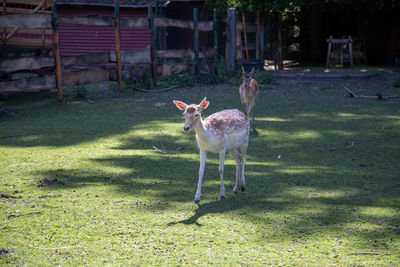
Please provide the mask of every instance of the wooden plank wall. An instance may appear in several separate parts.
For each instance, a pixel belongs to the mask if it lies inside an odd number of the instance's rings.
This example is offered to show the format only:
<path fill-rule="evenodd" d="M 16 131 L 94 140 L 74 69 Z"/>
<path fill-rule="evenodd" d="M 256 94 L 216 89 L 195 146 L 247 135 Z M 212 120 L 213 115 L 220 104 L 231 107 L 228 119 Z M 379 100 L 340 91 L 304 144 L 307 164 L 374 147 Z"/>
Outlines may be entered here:
<path fill-rule="evenodd" d="M 90 83 L 105 81 L 110 80 L 110 72 L 113 67 L 111 63 L 115 63 L 117 60 L 116 51 L 96 53 L 76 56 L 61 57 L 63 69 L 63 85 L 68 86 L 82 85 Z M 51 14 L 41 13 L 39 14 L 8 14 L 0 16 L 0 28 L 11 29 L 19 28 L 31 33 L 37 29 L 52 28 L 52 19 Z M 0 92 L 14 92 L 31 91 L 55 88 L 56 81 L 55 74 L 39 77 L 19 79 L 5 82 L 0 82 Z M 26 57 L 15 59 L 0 61 L 0 69 L 7 72 L 28 71 L 32 71 L 39 70 L 43 68 L 55 68 L 55 61 L 53 57 Z M 101 26 L 114 26 L 114 21 L 111 17 L 99 16 L 87 16 L 83 17 L 62 17 L 58 18 L 58 23 L 89 24 Z M 121 51 L 121 59 L 122 63 L 138 64 L 141 63 L 150 64 L 150 46 L 141 49 L 129 51 Z M 154 18 L 154 25 L 157 27 L 177 27 L 181 28 L 194 29 L 193 21 L 189 21 L 164 18 Z M 157 57 L 162 58 L 172 58 L 179 59 L 188 58 L 195 59 L 195 54 L 193 50 L 157 50 Z M 147 18 L 125 19 L 120 18 L 120 27 L 147 28 L 149 27 Z M 197 26 L 199 31 L 213 31 L 213 21 L 199 21 Z M 214 54 L 217 49 L 214 48 L 209 50 L 209 54 Z M 201 53 L 199 57 L 204 57 Z"/>

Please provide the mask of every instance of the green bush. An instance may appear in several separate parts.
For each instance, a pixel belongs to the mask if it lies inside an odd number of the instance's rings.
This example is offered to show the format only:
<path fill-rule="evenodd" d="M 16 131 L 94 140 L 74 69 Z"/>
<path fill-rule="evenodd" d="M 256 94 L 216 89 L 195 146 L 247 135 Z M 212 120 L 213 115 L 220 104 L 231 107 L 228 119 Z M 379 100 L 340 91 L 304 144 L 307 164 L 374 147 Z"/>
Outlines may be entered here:
<path fill-rule="evenodd" d="M 86 87 L 82 86 L 77 86 L 73 88 L 74 91 L 77 97 L 77 98 L 86 99 L 88 94 L 88 91 Z"/>
<path fill-rule="evenodd" d="M 257 81 L 259 85 L 265 85 L 270 84 L 274 81 L 274 77 L 272 76 L 271 72 L 267 71 L 258 71 L 254 74 L 253 78 Z"/>
<path fill-rule="evenodd" d="M 396 75 L 398 76 L 395 76 L 392 82 L 393 87 L 400 87 L 400 75 Z"/>

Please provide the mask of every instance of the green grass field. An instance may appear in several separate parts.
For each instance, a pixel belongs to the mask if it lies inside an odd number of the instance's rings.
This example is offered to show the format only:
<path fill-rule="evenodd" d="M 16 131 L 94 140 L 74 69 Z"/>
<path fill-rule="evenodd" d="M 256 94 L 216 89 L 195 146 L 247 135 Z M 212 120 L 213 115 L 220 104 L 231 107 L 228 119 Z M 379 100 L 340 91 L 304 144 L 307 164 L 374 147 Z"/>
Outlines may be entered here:
<path fill-rule="evenodd" d="M 104 85 L 94 85 L 91 97 L 95 104 L 70 98 L 69 104 L 59 104 L 52 93 L 39 93 L 14 96 L 4 102 L 4 106 L 16 113 L 0 119 L 0 264 L 36 266 L 65 265 L 191 265 L 212 266 L 314 265 L 400 266 L 400 100 L 381 101 L 348 97 L 343 85 L 359 94 L 372 95 L 379 91 L 384 95 L 400 94 L 389 81 L 379 76 L 366 80 L 277 81 L 275 85 L 264 86 L 256 107 L 256 130 L 252 131 L 247 155 L 246 192 L 232 195 L 235 176 L 235 162 L 229 154 L 225 163 L 226 200 L 219 201 L 218 155 L 208 154 L 200 206 L 193 203 L 198 178 L 199 156 L 193 132 L 183 133 L 183 115 L 171 102 L 175 99 L 197 104 L 206 95 L 211 104 L 202 117 L 226 108 L 242 108 L 237 87 L 227 85 L 187 87 L 163 93 L 113 92 L 114 98 L 103 92 Z"/>

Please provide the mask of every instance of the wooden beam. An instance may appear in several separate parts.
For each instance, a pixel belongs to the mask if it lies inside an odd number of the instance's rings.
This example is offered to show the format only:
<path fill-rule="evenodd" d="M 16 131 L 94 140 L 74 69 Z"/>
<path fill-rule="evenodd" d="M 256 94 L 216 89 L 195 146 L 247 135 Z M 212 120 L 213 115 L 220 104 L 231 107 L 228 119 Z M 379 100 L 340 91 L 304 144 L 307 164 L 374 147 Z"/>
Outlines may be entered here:
<path fill-rule="evenodd" d="M 42 7 L 46 1 L 47 0 L 42 0 L 40 4 L 34 9 L 31 11 L 32 14 L 38 12 Z"/>
<path fill-rule="evenodd" d="M 40 5 L 42 2 L 42 0 L 7 0 L 4 2 L 8 3 L 23 4 L 36 5 Z"/>
<path fill-rule="evenodd" d="M 32 14 L 33 9 L 17 8 L 5 7 L 7 13 L 20 13 L 17 15 Z M 51 14 L 51 11 L 47 11 L 41 11 L 40 14 Z"/>
<path fill-rule="evenodd" d="M 187 58 L 193 58 L 194 60 L 194 54 L 192 50 L 186 50 L 180 49 L 182 50 L 158 50 L 157 53 L 157 57 L 162 58 L 174 58 L 178 59 Z"/>
<path fill-rule="evenodd" d="M 58 18 L 59 22 L 59 23 L 66 24 L 88 25 L 101 26 L 114 26 L 114 23 L 112 17 L 108 16 L 90 15 L 91 16 L 73 17 L 62 17 Z"/>
<path fill-rule="evenodd" d="M 157 57 L 162 58 L 177 59 L 181 59 L 186 58 L 195 59 L 195 55 L 194 51 L 190 49 L 186 50 L 180 49 L 182 50 L 158 50 L 157 53 Z M 215 54 L 216 53 L 216 49 L 214 48 L 209 48 L 211 49 L 207 49 L 207 53 L 211 54 Z M 201 52 L 199 55 L 199 58 L 203 58 L 204 56 Z"/>
<path fill-rule="evenodd" d="M 127 51 L 121 51 L 121 58 L 122 62 L 126 62 L 134 64 L 139 63 L 151 63 L 151 61 L 150 46 L 148 46 L 144 48 Z M 116 62 L 116 55 L 115 51 L 111 51 L 110 56 L 110 61 L 112 62 Z"/>
<path fill-rule="evenodd" d="M 35 34 L 39 35 L 43 33 L 43 30 L 46 35 L 52 35 L 52 29 L 34 29 L 18 28 L 17 33 L 30 34 Z M 15 30 L 15 28 L 5 28 L 7 34 L 8 34 Z"/>
<path fill-rule="evenodd" d="M 159 17 L 154 19 L 154 26 L 157 27 L 174 27 L 181 28 L 194 29 L 194 26 L 193 21 L 178 19 L 174 19 Z M 198 21 L 198 27 L 199 31 L 212 31 L 213 29 L 213 21 Z"/>
<path fill-rule="evenodd" d="M 87 25 L 102 26 L 114 26 L 114 22 L 112 17 L 109 16 L 92 15 L 88 16 L 84 16 L 80 17 L 76 16 L 72 17 L 60 17 L 58 22 L 65 24 Z M 143 17 L 141 18 L 132 18 L 126 19 L 120 18 L 120 28 L 149 28 L 148 19 L 149 18 Z"/>
<path fill-rule="evenodd" d="M 55 66 L 55 62 L 53 57 L 22 57 L 24 58 L 20 58 L 4 60 L 0 61 L 0 69 L 3 71 L 10 72 L 14 72 L 24 70 L 35 70 L 47 67 L 51 67 Z"/>
<path fill-rule="evenodd" d="M 6 45 L 9 46 L 23 47 L 40 48 L 44 47 L 49 48 L 50 48 L 52 44 L 52 40 L 46 38 L 43 46 L 43 41 L 41 37 L 36 39 L 30 38 L 21 38 L 11 37 L 6 40 Z"/>
<path fill-rule="evenodd" d="M 67 70 L 66 69 L 63 73 L 63 85 L 68 86 L 84 85 L 87 84 L 100 82 L 105 81 L 109 81 L 110 79 L 110 71 L 109 69 L 101 68 L 92 68 L 90 69 Z"/>
<path fill-rule="evenodd" d="M 99 53 L 93 53 L 85 54 L 77 56 L 63 56 L 61 57 L 63 65 L 63 66 L 76 65 L 84 65 L 101 64 L 105 64 L 109 63 L 110 59 L 110 52 L 101 52 Z"/>
<path fill-rule="evenodd" d="M 123 28 L 139 28 L 148 29 L 149 27 L 148 17 L 143 17 L 141 18 L 134 18 L 124 19 L 120 19 L 120 27 Z"/>
<path fill-rule="evenodd" d="M 0 28 L 27 28 L 31 29 L 38 28 L 51 28 L 52 26 L 51 19 L 51 15 L 49 14 L 8 14 L 0 16 Z"/>
<path fill-rule="evenodd" d="M 27 78 L 15 80 L 4 82 L 0 82 L 0 92 L 21 92 L 34 91 L 46 89 L 54 89 L 55 87 L 55 75 L 45 75 L 47 76 L 39 77 Z"/>
<path fill-rule="evenodd" d="M 59 17 L 59 23 L 71 24 L 84 25 L 107 26 L 113 26 L 113 22 L 111 17 L 107 16 L 91 15 L 93 16 L 75 17 Z M 159 17 L 154 19 L 154 23 L 153 27 L 176 27 L 181 28 L 194 29 L 193 21 L 184 20 L 178 19 L 173 19 L 167 18 Z M 120 19 L 120 28 L 148 28 L 149 26 L 148 18 L 130 18 L 128 19 Z M 198 21 L 198 27 L 199 31 L 213 31 L 213 21 Z"/>

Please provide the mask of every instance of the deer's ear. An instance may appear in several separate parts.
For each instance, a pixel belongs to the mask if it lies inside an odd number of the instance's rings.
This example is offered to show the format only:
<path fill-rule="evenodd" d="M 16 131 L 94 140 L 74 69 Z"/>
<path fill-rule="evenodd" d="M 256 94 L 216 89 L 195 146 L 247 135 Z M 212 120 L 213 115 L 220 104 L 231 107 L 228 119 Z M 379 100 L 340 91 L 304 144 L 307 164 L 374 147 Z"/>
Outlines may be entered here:
<path fill-rule="evenodd" d="M 184 102 L 176 100 L 173 100 L 173 102 L 176 106 L 177 108 L 184 111 L 185 109 L 186 111 L 187 106 Z"/>
<path fill-rule="evenodd" d="M 253 75 L 255 71 L 255 68 L 253 66 L 251 73 Z"/>
<path fill-rule="evenodd" d="M 210 102 L 206 100 L 206 96 L 201 102 L 199 106 L 200 106 L 201 109 L 206 109 L 208 107 L 209 103 Z"/>

